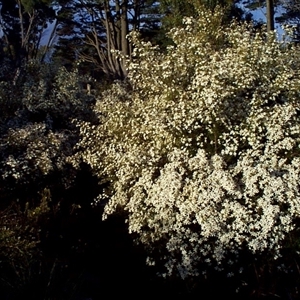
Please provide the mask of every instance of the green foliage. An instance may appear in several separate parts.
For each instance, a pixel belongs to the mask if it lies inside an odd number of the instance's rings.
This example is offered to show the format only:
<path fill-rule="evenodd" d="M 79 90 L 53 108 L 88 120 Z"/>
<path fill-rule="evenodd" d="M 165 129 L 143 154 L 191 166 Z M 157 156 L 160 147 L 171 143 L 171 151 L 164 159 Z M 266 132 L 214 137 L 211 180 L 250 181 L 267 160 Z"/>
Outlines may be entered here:
<path fill-rule="evenodd" d="M 241 19 L 243 12 L 236 5 L 239 1 L 231 0 L 215 0 L 211 1 L 203 0 L 190 0 L 186 1 L 176 0 L 166 0 L 160 1 L 160 9 L 165 15 L 162 19 L 163 26 L 167 31 L 171 29 L 182 25 L 182 21 L 184 17 L 196 17 L 199 15 L 199 11 L 207 9 L 213 12 L 218 6 L 223 8 L 223 15 L 222 17 L 223 21 L 229 22 L 234 17 Z"/>
<path fill-rule="evenodd" d="M 48 218 L 50 209 L 49 204 L 51 200 L 50 190 L 44 189 L 40 195 L 41 199 L 39 203 L 33 206 L 28 203 L 27 202 L 25 207 L 21 207 L 17 202 L 11 204 L 8 208 L 1 210 L 0 215 L 0 286 L 11 289 L 19 289 L 23 287 L 35 277 L 38 275 L 41 255 L 42 254 L 39 248 L 41 226 Z"/>
<path fill-rule="evenodd" d="M 25 12 L 32 13 L 33 10 L 36 6 L 39 1 L 37 0 L 21 0 L 21 3 L 25 10 Z"/>
<path fill-rule="evenodd" d="M 150 0 L 146 1 L 134 1 L 130 0 L 122 1 L 66 1 L 58 13 L 58 19 L 61 23 L 59 27 L 60 29 L 58 33 L 61 37 L 58 47 L 56 47 L 57 51 L 54 55 L 61 56 L 68 61 L 72 57 L 78 57 L 88 65 L 90 69 L 97 73 L 106 76 L 109 80 L 120 79 L 126 78 L 126 67 L 121 56 L 130 56 L 132 48 L 126 37 L 130 30 L 139 30 L 144 33 L 145 38 L 153 39 L 159 26 L 160 20 L 160 16 L 157 10 L 157 1 Z M 116 59 L 116 52 L 122 54 Z M 62 53 L 60 49 L 66 49 L 67 46 L 67 50 Z"/>
<path fill-rule="evenodd" d="M 53 1 L 45 0 L 3 0 L 0 1 L 1 9 L 1 17 L 2 43 L 0 43 L 0 52 L 4 52 L 5 56 L 12 61 L 14 67 L 20 67 L 24 61 L 37 58 L 37 56 L 44 32 L 50 22 L 51 23 L 56 17 Z"/>
<path fill-rule="evenodd" d="M 293 27 L 294 31 L 294 33 L 293 40 L 298 43 L 300 42 L 300 5 L 299 1 L 291 0 L 281 0 L 281 4 L 284 10 L 284 12 L 277 17 L 276 16 L 276 21 L 280 23 L 281 24 L 285 24 Z"/>
<path fill-rule="evenodd" d="M 213 32 L 217 29 L 219 24 L 224 24 L 228 25 L 233 19 L 241 21 L 244 20 L 250 21 L 252 16 L 249 14 L 245 14 L 245 12 L 238 6 L 239 0 L 215 0 L 211 1 L 201 0 L 187 0 L 189 1 L 174 0 L 168 1 L 170 0 L 166 0 L 160 1 L 160 10 L 162 13 L 162 25 L 159 32 L 160 33 L 159 37 L 160 37 L 158 44 L 161 50 L 165 50 L 168 45 L 172 45 L 172 40 L 168 37 L 168 32 L 175 27 L 179 27 L 183 26 L 183 19 L 186 17 L 192 17 L 197 18 L 201 15 L 203 11 L 210 11 L 210 13 L 214 11 L 218 8 L 222 8 L 222 13 L 219 21 L 215 29 L 211 26 L 210 30 L 212 30 L 211 35 L 213 39 Z"/>
<path fill-rule="evenodd" d="M 46 187 L 51 189 L 57 185 L 67 187 L 71 185 L 74 174 L 66 160 L 68 156 L 72 154 L 74 145 L 78 139 L 79 132 L 74 123 L 73 119 L 86 120 L 93 120 L 93 114 L 90 109 L 94 96 L 86 90 L 87 83 L 93 84 L 90 78 L 80 76 L 77 70 L 69 72 L 64 68 L 58 68 L 52 65 L 40 64 L 36 61 L 30 61 L 22 70 L 16 82 L 12 81 L 0 82 L 0 100 L 2 116 L 0 126 L 0 138 L 1 192 L 11 194 L 15 190 L 31 190 L 33 184 L 39 190 Z M 57 179 L 52 181 L 53 177 Z"/>
<path fill-rule="evenodd" d="M 77 69 L 69 72 L 64 68 L 31 60 L 20 69 L 20 74 L 14 79 L 10 79 L 4 68 L 0 70 L 4 75 L 0 84 L 0 104 L 1 108 L 0 141 L 0 283 L 2 295 L 14 298 L 19 293 L 33 286 L 33 291 L 29 292 L 30 296 L 36 293 L 36 299 L 44 297 L 47 289 L 47 282 L 51 280 L 51 262 L 55 267 L 55 273 L 59 278 L 63 269 L 60 264 L 56 264 L 52 255 L 66 251 L 67 246 L 58 244 L 62 240 L 57 237 L 61 229 L 53 230 L 49 235 L 57 240 L 52 244 L 48 240 L 48 229 L 51 223 L 55 223 L 56 211 L 60 212 L 61 218 L 69 218 L 70 214 L 77 213 L 76 204 L 79 200 L 80 190 L 74 196 L 71 192 L 80 171 L 75 170 L 68 161 L 68 157 L 74 152 L 73 148 L 79 137 L 79 130 L 73 120 L 91 120 L 95 119 L 91 109 L 95 97 L 94 82 L 91 78 L 80 75 Z M 92 191 L 85 193 L 82 202 L 89 201 L 83 205 L 88 206 L 91 201 L 88 196 Z M 55 251 L 46 258 L 45 253 L 52 246 Z M 91 90 L 87 91 L 87 84 L 92 86 Z M 67 250 L 71 250 L 71 243 Z M 60 211 L 61 206 L 65 211 Z"/>

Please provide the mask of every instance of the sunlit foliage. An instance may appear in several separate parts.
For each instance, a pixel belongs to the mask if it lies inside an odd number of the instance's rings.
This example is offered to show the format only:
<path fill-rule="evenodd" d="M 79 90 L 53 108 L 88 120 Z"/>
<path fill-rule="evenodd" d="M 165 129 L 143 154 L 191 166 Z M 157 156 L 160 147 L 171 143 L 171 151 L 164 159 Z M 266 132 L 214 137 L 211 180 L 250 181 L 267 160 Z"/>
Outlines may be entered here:
<path fill-rule="evenodd" d="M 300 197 L 299 190 L 300 168 L 299 145 L 300 140 L 299 105 L 299 50 L 287 42 L 278 42 L 275 36 L 258 33 L 250 26 L 233 23 L 227 29 L 220 26 L 221 12 L 216 9 L 214 14 L 201 10 L 199 19 L 185 18 L 183 28 L 174 29 L 169 33 L 175 44 L 162 54 L 156 47 L 141 41 L 134 32 L 130 37 L 135 44 L 134 58 L 129 67 L 129 88 L 117 83 L 98 100 L 94 109 L 100 121 L 98 126 L 85 122 L 81 123 L 82 140 L 78 146 L 83 152 L 76 157 L 88 162 L 98 176 L 111 182 L 111 189 L 100 195 L 98 201 L 108 196 L 109 200 L 105 210 L 104 218 L 122 208 L 128 215 L 129 232 L 137 234 L 139 241 L 154 251 L 160 249 L 165 266 L 165 275 L 179 274 L 183 278 L 199 274 L 198 266 L 203 263 L 221 270 L 229 254 L 237 259 L 239 251 L 245 249 L 253 253 L 260 253 L 266 250 L 275 258 L 280 255 L 280 249 L 287 233 L 293 230 L 300 211 Z M 149 257 L 149 264 L 156 263 Z"/>

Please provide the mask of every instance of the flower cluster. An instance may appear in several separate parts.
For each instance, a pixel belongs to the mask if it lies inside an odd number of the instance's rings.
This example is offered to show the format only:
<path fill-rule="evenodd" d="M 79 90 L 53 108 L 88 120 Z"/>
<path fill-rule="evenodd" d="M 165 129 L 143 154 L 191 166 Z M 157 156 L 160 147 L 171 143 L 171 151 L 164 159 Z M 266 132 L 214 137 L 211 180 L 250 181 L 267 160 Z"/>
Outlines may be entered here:
<path fill-rule="evenodd" d="M 60 182 L 69 187 L 73 179 L 72 174 L 68 174 L 67 157 L 73 153 L 73 147 L 77 140 L 79 131 L 74 123 L 74 119 L 93 119 L 90 107 L 94 97 L 88 94 L 84 89 L 86 85 L 85 81 L 90 79 L 79 75 L 77 70 L 69 72 L 64 68 L 57 68 L 52 65 L 41 64 L 35 61 L 29 61 L 21 72 L 16 85 L 10 82 L 0 82 L 0 104 L 2 115 L 0 122 L 0 178 L 2 182 L 0 190 L 8 189 L 17 189 L 17 185 L 27 185 L 33 182 L 41 184 L 48 175 L 59 172 L 62 177 Z"/>
<path fill-rule="evenodd" d="M 19 180 L 26 181 L 36 172 L 35 176 L 41 176 L 46 175 L 55 168 L 61 169 L 63 164 L 63 156 L 60 152 L 63 143 L 66 138 L 62 133 L 57 133 L 47 130 L 46 125 L 42 123 L 37 123 L 35 124 L 28 124 L 22 128 L 10 129 L 6 135 L 2 137 L 2 145 L 1 143 L 0 148 L 2 159 L 2 177 L 5 178 L 11 177 Z"/>
<path fill-rule="evenodd" d="M 119 207 L 127 212 L 129 231 L 138 235 L 138 241 L 155 251 L 157 244 L 161 245 L 167 276 L 179 272 L 182 278 L 199 275 L 198 267 L 201 263 L 220 267 L 228 255 L 237 256 L 240 250 L 246 249 L 254 253 L 268 251 L 277 257 L 285 237 L 295 226 L 295 221 L 300 215 L 299 181 L 300 177 L 300 121 L 299 117 L 300 103 L 299 49 L 287 42 L 279 42 L 273 33 L 268 35 L 255 31 L 250 25 L 233 23 L 227 28 L 222 28 L 220 11 L 216 10 L 213 15 L 203 10 L 198 19 L 187 18 L 182 28 L 174 29 L 169 33 L 175 44 L 168 48 L 166 53 L 161 53 L 158 48 L 139 40 L 135 32 L 130 36 L 135 45 L 133 59 L 128 66 L 130 90 L 117 83 L 98 100 L 94 108 L 99 120 L 99 125 L 82 122 L 80 127 L 82 139 L 78 146 L 82 151 L 79 156 L 90 165 L 98 176 L 111 182 L 112 190 L 109 201 L 105 208 L 104 219 Z"/>

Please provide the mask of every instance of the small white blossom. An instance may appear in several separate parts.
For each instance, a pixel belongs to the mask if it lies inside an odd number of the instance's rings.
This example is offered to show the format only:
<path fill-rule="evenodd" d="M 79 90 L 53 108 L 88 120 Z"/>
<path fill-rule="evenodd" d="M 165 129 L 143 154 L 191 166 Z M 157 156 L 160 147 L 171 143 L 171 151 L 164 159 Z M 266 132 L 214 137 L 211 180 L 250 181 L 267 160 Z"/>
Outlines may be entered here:
<path fill-rule="evenodd" d="M 130 92 L 121 84 L 115 84 L 99 98 L 95 106 L 95 112 L 99 117 L 99 126 L 93 126 L 87 122 L 81 124 L 82 139 L 79 145 L 83 151 L 81 155 L 100 178 L 108 178 L 112 184 L 112 192 L 105 208 L 104 219 L 121 206 L 128 214 L 129 232 L 138 234 L 138 241 L 155 251 L 158 243 L 164 246 L 165 277 L 178 272 L 182 278 L 199 275 L 198 266 L 203 263 L 222 271 L 222 264 L 229 253 L 233 256 L 232 263 L 236 261 L 240 249 L 247 249 L 255 253 L 268 251 L 277 257 L 285 237 L 294 228 L 295 220 L 300 216 L 300 170 L 299 147 L 300 140 L 299 97 L 300 84 L 299 71 L 299 49 L 290 44 L 285 48 L 271 34 L 268 39 L 247 25 L 232 24 L 229 28 L 222 28 L 217 9 L 213 17 L 206 12 L 197 19 L 186 18 L 183 27 L 174 29 L 169 33 L 175 44 L 164 53 L 137 38 L 135 34 L 131 36 L 136 46 L 132 61 L 128 66 L 128 76 L 131 86 Z"/>

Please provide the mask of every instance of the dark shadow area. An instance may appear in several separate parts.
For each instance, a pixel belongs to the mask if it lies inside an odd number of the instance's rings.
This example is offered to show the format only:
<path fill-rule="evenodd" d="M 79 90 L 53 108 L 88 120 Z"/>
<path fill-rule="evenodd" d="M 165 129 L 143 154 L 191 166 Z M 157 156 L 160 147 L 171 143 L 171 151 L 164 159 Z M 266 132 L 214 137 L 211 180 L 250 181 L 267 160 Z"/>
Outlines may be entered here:
<path fill-rule="evenodd" d="M 1 299 L 8 300 L 93 300 L 121 298 L 137 298 L 144 297 L 186 299 L 269 299 L 299 299 L 298 291 L 300 274 L 297 268 L 297 262 L 290 258 L 289 272 L 285 273 L 274 268 L 270 268 L 270 264 L 262 259 L 254 262 L 252 256 L 245 254 L 241 259 L 246 267 L 243 273 L 230 278 L 226 276 L 226 272 L 211 272 L 207 278 L 198 278 L 193 281 L 185 282 L 177 278 L 165 280 L 156 275 L 157 270 L 145 264 L 147 253 L 143 248 L 135 245 L 128 231 L 122 215 L 111 216 L 104 222 L 101 218 L 103 207 L 92 207 L 91 203 L 101 190 L 95 177 L 91 175 L 89 168 L 83 165 L 75 180 L 73 187 L 68 190 L 61 188 L 53 191 L 51 205 L 58 208 L 52 211 L 50 217 L 40 223 L 41 228 L 39 245 L 40 255 L 30 267 L 29 275 L 18 287 L 1 282 Z M 292 255 L 287 251 L 281 261 L 286 263 Z M 6 271 L 2 266 L 1 273 Z"/>

